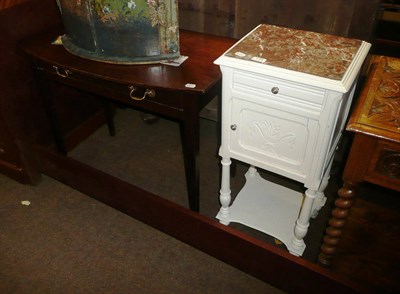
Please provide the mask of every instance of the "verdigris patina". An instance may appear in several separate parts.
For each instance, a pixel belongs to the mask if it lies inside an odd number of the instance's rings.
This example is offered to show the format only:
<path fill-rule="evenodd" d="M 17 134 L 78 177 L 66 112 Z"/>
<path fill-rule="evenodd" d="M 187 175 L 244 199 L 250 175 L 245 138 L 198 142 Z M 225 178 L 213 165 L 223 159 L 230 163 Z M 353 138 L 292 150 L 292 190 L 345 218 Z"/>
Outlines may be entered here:
<path fill-rule="evenodd" d="M 162 61 L 179 57 L 179 43 L 178 8 L 177 0 L 57 0 L 61 12 L 66 34 L 62 38 L 64 47 L 72 53 L 83 57 L 100 61 L 115 63 L 148 63 Z"/>

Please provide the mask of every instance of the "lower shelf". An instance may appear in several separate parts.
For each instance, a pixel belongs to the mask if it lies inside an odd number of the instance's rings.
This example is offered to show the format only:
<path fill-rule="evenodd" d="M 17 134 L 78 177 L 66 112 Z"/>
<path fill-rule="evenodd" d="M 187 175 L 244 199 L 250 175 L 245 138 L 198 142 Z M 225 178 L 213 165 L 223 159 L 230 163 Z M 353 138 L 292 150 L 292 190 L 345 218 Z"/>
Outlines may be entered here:
<path fill-rule="evenodd" d="M 279 240 L 293 253 L 297 255 L 302 255 L 304 251 L 305 245 L 300 251 L 296 248 L 295 252 L 291 246 L 292 240 L 294 236 L 294 229 L 301 207 L 303 199 L 303 194 L 263 179 L 257 172 L 253 174 L 254 173 L 246 172 L 246 183 L 230 207 L 229 213 L 228 217 L 223 217 L 219 212 L 216 218 L 227 223 L 234 222 L 240 223 L 260 231 L 274 237 Z"/>

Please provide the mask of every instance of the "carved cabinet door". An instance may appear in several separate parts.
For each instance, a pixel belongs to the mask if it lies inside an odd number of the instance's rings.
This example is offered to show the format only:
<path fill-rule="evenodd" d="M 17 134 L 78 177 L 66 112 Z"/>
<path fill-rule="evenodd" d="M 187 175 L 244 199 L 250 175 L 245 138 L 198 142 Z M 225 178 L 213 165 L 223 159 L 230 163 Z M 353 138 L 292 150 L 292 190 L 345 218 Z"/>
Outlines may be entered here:
<path fill-rule="evenodd" d="M 305 111 L 298 111 L 289 104 L 273 103 L 277 101 L 270 100 L 266 97 L 260 98 L 248 96 L 243 93 L 232 95 L 232 108 L 230 122 L 230 127 L 229 146 L 233 157 L 258 166 L 274 172 L 277 172 L 296 180 L 303 182 L 310 166 L 312 157 L 315 151 L 318 134 L 318 118 Z"/>

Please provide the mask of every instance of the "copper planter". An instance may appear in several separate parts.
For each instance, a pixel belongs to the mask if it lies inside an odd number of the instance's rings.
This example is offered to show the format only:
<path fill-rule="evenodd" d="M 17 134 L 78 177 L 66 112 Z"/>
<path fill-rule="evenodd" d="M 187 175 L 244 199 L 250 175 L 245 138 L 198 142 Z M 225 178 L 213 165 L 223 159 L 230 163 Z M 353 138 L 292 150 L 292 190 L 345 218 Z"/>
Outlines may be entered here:
<path fill-rule="evenodd" d="M 154 63 L 179 57 L 178 5 L 176 0 L 57 0 L 61 13 L 66 34 L 62 38 L 63 45 L 70 52 L 85 58 L 104 62 L 128 64 L 143 63 Z"/>

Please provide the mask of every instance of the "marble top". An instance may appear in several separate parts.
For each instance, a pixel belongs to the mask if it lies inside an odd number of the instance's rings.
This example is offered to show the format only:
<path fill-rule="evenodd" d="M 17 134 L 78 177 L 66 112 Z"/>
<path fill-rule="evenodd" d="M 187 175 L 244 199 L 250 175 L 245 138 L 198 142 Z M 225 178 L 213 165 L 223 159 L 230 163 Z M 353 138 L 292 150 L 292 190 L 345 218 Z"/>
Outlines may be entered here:
<path fill-rule="evenodd" d="M 241 40 L 224 55 L 226 56 L 241 59 L 304 73 L 335 80 L 341 80 L 345 74 L 362 43 L 361 40 L 353 39 L 318 33 L 287 28 L 263 24 Z"/>

